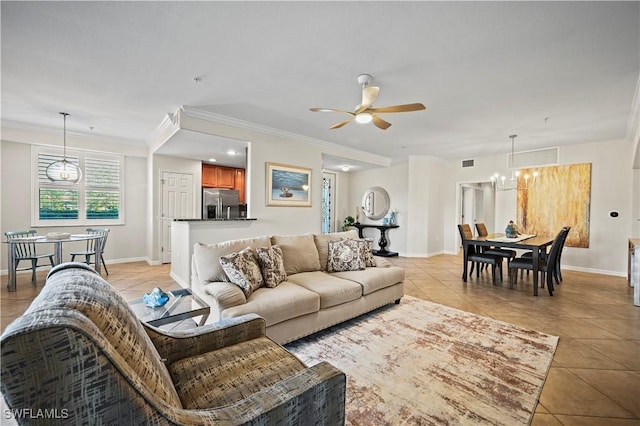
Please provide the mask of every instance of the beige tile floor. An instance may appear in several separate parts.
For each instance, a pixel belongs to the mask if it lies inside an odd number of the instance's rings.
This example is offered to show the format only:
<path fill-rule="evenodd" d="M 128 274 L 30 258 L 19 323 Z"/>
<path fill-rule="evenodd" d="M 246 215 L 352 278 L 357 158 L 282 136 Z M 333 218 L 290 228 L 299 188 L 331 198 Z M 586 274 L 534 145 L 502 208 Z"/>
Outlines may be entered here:
<path fill-rule="evenodd" d="M 563 270 L 564 280 L 551 298 L 545 290 L 537 297 L 532 296 L 531 279 L 526 277 L 512 290 L 507 284 L 493 286 L 487 272 L 478 279 L 472 276 L 466 284 L 461 281 L 462 262 L 459 256 L 441 255 L 428 258 L 393 258 L 391 262 L 406 269 L 405 293 L 417 297 L 551 334 L 560 336 L 559 344 L 533 420 L 532 425 L 601 425 L 640 426 L 640 308 L 632 305 L 632 290 L 623 278 Z M 104 277 L 128 299 L 138 297 L 155 286 L 168 290 L 179 287 L 169 276 L 169 265 L 149 266 L 142 262 L 109 265 L 110 276 Z M 1 310 L 0 326 L 3 331 L 9 322 L 21 314 L 42 287 L 46 271 L 38 272 L 38 287 L 32 287 L 29 274 L 19 274 L 16 292 L 8 292 L 6 288 L 7 277 L 3 276 L 0 294 Z"/>

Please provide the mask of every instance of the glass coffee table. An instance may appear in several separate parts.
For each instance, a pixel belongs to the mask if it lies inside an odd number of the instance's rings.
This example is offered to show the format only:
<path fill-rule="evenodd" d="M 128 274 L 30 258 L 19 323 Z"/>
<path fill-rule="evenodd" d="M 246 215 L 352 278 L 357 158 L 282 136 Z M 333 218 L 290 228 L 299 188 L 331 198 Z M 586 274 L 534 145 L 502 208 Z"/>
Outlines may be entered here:
<path fill-rule="evenodd" d="M 144 304 L 142 297 L 129 301 L 129 304 L 135 313 L 139 320 L 147 323 L 152 326 L 159 327 L 175 323 L 182 322 L 179 327 L 181 329 L 186 329 L 204 325 L 210 313 L 210 306 L 200 298 L 191 292 L 191 289 L 179 289 L 166 292 L 169 296 L 169 300 L 165 305 L 155 308 L 149 307 Z M 195 317 L 200 317 L 199 323 L 194 321 Z"/>

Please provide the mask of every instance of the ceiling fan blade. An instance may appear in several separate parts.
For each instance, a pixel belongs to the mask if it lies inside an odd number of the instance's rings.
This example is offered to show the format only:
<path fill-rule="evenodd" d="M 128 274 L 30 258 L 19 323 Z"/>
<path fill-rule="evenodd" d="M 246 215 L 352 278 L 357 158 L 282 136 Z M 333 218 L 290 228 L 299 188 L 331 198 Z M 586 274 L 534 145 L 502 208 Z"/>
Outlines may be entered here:
<path fill-rule="evenodd" d="M 372 115 L 372 122 L 379 128 L 383 130 L 385 130 L 391 126 L 391 123 L 390 123 L 375 115 Z"/>
<path fill-rule="evenodd" d="M 379 87 L 375 86 L 368 86 L 362 89 L 362 101 L 356 112 L 357 113 L 361 112 L 370 107 L 376 100 L 379 94 Z"/>
<path fill-rule="evenodd" d="M 406 112 L 417 111 L 421 110 L 425 110 L 427 108 L 423 104 L 419 103 L 411 103 L 413 104 L 408 104 L 392 106 L 377 108 L 369 108 L 366 112 L 377 113 L 385 113 Z"/>
<path fill-rule="evenodd" d="M 336 129 L 340 128 L 349 123 L 352 121 L 353 121 L 353 119 L 349 119 L 344 121 L 343 121 L 336 124 L 330 127 L 329 129 Z"/>
<path fill-rule="evenodd" d="M 328 108 L 310 108 L 310 111 L 315 112 L 337 112 L 351 114 L 349 115 L 355 116 L 355 113 L 350 111 L 336 109 Z"/>

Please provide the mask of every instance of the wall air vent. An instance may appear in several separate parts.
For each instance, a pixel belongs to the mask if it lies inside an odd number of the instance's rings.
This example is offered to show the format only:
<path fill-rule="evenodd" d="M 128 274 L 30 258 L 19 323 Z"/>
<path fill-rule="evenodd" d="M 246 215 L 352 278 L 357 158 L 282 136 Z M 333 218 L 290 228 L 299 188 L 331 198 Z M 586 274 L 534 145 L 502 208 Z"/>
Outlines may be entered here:
<path fill-rule="evenodd" d="M 518 152 L 508 155 L 508 167 L 517 169 L 522 168 L 552 165 L 558 164 L 559 152 L 559 148 L 555 147 L 538 150 Z"/>
<path fill-rule="evenodd" d="M 468 160 L 463 160 L 462 162 L 462 166 L 463 168 L 470 167 L 474 167 L 474 160 L 472 159 Z"/>

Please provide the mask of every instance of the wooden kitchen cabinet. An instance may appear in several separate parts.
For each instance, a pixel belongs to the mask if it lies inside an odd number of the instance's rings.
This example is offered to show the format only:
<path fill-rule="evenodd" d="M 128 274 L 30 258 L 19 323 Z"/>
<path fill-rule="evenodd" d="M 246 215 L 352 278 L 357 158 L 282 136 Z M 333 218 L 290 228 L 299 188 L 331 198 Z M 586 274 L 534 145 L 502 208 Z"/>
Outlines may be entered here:
<path fill-rule="evenodd" d="M 235 173 L 234 188 L 239 191 L 239 200 L 240 204 L 245 204 L 245 169 L 235 169 Z"/>
<path fill-rule="evenodd" d="M 202 187 L 216 187 L 217 181 L 217 169 L 215 166 L 211 166 L 206 164 L 202 164 Z"/>
<path fill-rule="evenodd" d="M 207 164 L 202 164 L 202 187 L 216 188 L 235 189 L 239 191 L 239 200 L 241 204 L 245 204 L 245 169 L 234 168 L 228 167 L 211 165 Z"/>
<path fill-rule="evenodd" d="M 237 169 L 225 167 L 217 167 L 217 187 L 222 188 L 235 189 L 235 170 Z"/>

